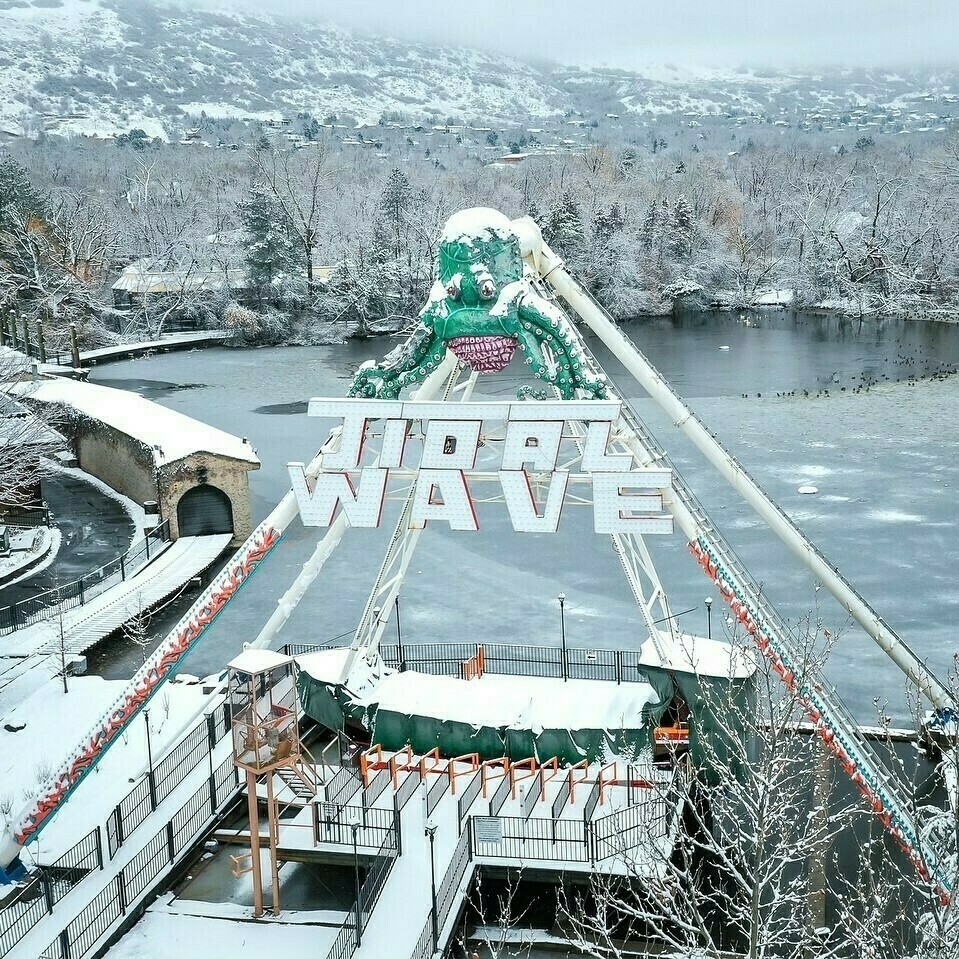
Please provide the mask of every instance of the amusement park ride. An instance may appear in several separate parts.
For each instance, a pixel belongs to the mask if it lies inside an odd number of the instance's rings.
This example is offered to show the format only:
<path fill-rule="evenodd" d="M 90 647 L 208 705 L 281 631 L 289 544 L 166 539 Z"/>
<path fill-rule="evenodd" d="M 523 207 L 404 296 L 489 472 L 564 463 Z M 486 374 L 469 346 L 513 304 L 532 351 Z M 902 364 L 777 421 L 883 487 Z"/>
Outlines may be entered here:
<path fill-rule="evenodd" d="M 341 420 L 310 464 L 289 464 L 291 488 L 131 682 L 127 691 L 13 824 L 0 846 L 0 878 L 16 876 L 17 857 L 135 714 L 146 704 L 260 562 L 270 554 L 296 516 L 319 531 L 315 548 L 249 647 L 266 652 L 349 528 L 379 526 L 387 499 L 400 499 L 399 517 L 338 678 L 343 687 L 375 681 L 385 673 L 378 647 L 418 542 L 428 523 L 447 523 L 452 530 L 477 530 L 476 503 L 503 503 L 517 532 L 555 532 L 564 504 L 591 505 L 594 531 L 610 537 L 645 626 L 644 663 L 697 673 L 697 659 L 679 630 L 644 537 L 678 530 L 735 618 L 805 709 L 818 734 L 920 872 L 948 899 L 953 879 L 919 837 L 908 800 L 831 685 L 810 671 L 800 638 L 783 620 L 727 544 L 665 453 L 603 372 L 566 311 L 571 310 L 895 663 L 943 718 L 951 716 L 953 696 L 724 448 L 549 248 L 531 218 L 511 220 L 491 209 L 472 209 L 453 215 L 441 236 L 438 280 L 411 336 L 381 362 L 364 364 L 345 399 L 314 399 L 308 412 Z M 504 369 L 518 348 L 534 380 L 512 402 L 473 401 L 481 374 Z"/>

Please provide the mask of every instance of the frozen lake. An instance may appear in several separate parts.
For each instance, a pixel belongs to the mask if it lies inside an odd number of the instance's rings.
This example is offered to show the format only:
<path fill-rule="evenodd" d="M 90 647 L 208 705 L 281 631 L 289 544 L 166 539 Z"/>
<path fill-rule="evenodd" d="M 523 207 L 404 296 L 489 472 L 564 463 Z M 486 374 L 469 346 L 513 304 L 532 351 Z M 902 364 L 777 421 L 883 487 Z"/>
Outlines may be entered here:
<path fill-rule="evenodd" d="M 755 477 L 889 623 L 945 678 L 957 647 L 952 630 L 959 602 L 950 559 L 959 546 L 954 490 L 959 490 L 959 378 L 910 380 L 959 365 L 959 329 L 941 324 L 886 320 L 855 321 L 776 313 L 703 315 L 633 321 L 626 331 Z M 404 643 L 462 639 L 559 645 L 559 592 L 565 592 L 567 638 L 572 647 L 633 647 L 640 641 L 637 613 L 608 540 L 591 534 L 589 510 L 567 510 L 557 535 L 514 534 L 498 507 L 480 508 L 480 533 L 453 533 L 432 527 L 422 539 L 401 598 Z M 286 462 L 308 460 L 326 436 L 326 426 L 304 415 L 311 396 L 343 396 L 358 364 L 391 348 L 391 340 L 313 348 L 217 349 L 157 356 L 96 368 L 90 381 L 130 389 L 238 435 L 249 437 L 264 464 L 251 478 L 255 519 L 263 518 L 288 488 Z M 664 447 L 753 574 L 786 617 L 797 622 L 810 615 L 839 636 L 828 673 L 863 722 L 873 720 L 877 695 L 903 721 L 908 711 L 901 675 L 798 564 L 613 361 L 606 368 Z M 281 634 L 282 642 L 317 642 L 351 635 L 383 553 L 391 525 L 388 515 L 380 531 L 352 530 Z M 310 550 L 314 533 L 294 523 L 283 543 L 231 605 L 184 667 L 195 674 L 216 670 L 258 631 Z M 680 619 L 684 629 L 705 632 L 704 597 L 714 595 L 679 535 L 651 543 L 675 613 L 693 609 Z M 519 381 L 514 368 L 480 380 L 483 395 L 509 399 Z M 118 650 L 106 656 L 120 672 L 130 665 Z M 724 628 L 718 603 L 713 612 L 713 633 Z M 799 495 L 803 484 L 815 484 L 818 495 Z M 865 381 L 880 384 L 856 393 Z"/>

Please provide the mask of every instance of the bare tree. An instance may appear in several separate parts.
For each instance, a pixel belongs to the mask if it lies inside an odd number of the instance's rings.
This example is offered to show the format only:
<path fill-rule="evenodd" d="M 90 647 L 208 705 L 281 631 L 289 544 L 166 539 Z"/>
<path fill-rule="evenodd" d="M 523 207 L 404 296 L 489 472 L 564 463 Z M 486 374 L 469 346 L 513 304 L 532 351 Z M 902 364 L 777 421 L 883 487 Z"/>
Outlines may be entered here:
<path fill-rule="evenodd" d="M 0 508 L 28 505 L 37 498 L 41 479 L 48 471 L 46 457 L 62 445 L 61 440 L 40 416 L 12 398 L 4 388 L 25 375 L 28 361 L 22 355 L 0 347 Z"/>
<path fill-rule="evenodd" d="M 487 881 L 481 869 L 477 869 L 468 900 L 467 907 L 475 921 L 475 927 L 471 938 L 482 943 L 490 959 L 528 956 L 532 945 L 529 937 L 523 938 L 520 933 L 529 907 L 519 905 L 519 895 L 523 878 L 523 869 L 509 871 L 501 886 L 486 890 Z M 467 939 L 465 932 L 461 943 L 463 956 L 468 955 Z"/>
<path fill-rule="evenodd" d="M 822 766 L 823 749 L 816 736 L 799 732 L 803 709 L 766 661 L 760 661 L 750 687 L 715 681 L 702 681 L 696 694 L 693 762 L 670 801 L 684 804 L 683 824 L 670 855 L 654 851 L 655 867 L 641 872 L 630 866 L 625 877 L 593 874 L 588 895 L 566 891 L 560 894 L 560 913 L 574 945 L 590 956 L 618 959 L 630 953 L 629 941 L 655 941 L 678 954 L 717 959 L 731 953 L 754 959 L 824 959 L 837 953 L 822 938 L 823 885 L 833 837 L 848 813 L 846 807 L 833 808 L 813 772 Z M 810 643 L 803 671 L 821 663 L 825 653 Z"/>
<path fill-rule="evenodd" d="M 255 184 L 272 198 L 280 208 L 303 253 L 308 296 L 315 292 L 313 256 L 318 245 L 321 220 L 333 182 L 334 171 L 325 151 L 317 149 L 306 151 L 283 151 L 270 147 L 251 151 Z"/>

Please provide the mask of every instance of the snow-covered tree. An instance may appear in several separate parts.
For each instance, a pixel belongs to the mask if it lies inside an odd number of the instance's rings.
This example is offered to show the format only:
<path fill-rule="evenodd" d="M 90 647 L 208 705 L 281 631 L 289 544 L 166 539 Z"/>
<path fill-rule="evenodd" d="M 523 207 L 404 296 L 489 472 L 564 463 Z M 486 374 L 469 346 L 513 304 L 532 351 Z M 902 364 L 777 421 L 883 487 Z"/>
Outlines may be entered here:
<path fill-rule="evenodd" d="M 829 800 L 825 786 L 829 761 L 817 736 L 796 734 L 804 710 L 765 660 L 758 662 L 750 696 L 738 685 L 705 680 L 697 687 L 695 715 L 710 717 L 701 724 L 693 759 L 670 801 L 684 804 L 683 822 L 673 852 L 627 877 L 593 874 L 587 894 L 568 889 L 560 894 L 560 912 L 574 944 L 589 956 L 618 959 L 629 954 L 631 940 L 664 943 L 667 954 L 718 958 L 733 954 L 751 959 L 827 959 L 822 947 L 824 873 L 829 864 L 832 840 L 848 812 Z M 806 669 L 823 656 L 809 646 Z"/>

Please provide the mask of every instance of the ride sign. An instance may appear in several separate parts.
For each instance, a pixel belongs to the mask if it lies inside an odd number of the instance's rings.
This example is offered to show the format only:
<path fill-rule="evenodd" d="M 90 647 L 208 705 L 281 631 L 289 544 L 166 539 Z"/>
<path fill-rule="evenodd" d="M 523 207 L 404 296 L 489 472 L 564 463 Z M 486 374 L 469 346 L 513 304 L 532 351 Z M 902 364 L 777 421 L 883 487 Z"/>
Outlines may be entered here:
<path fill-rule="evenodd" d="M 311 483 L 301 462 L 287 466 L 301 517 L 305 526 L 329 527 L 341 509 L 350 526 L 372 528 L 380 525 L 390 477 L 414 482 L 408 527 L 423 528 L 431 521 L 446 521 L 453 530 L 479 530 L 471 482 L 497 481 L 514 529 L 520 532 L 556 532 L 570 483 L 591 484 L 595 533 L 672 533 L 672 517 L 664 511 L 662 495 L 671 485 L 670 469 L 635 467 L 632 453 L 608 451 L 621 410 L 621 401 L 592 400 L 577 401 L 442 403 L 389 400 L 313 399 L 308 414 L 342 419 L 321 451 L 320 470 Z M 365 456 L 373 431 L 381 439 L 379 458 Z M 500 450 L 496 469 L 478 468 L 481 449 L 486 460 Z"/>

